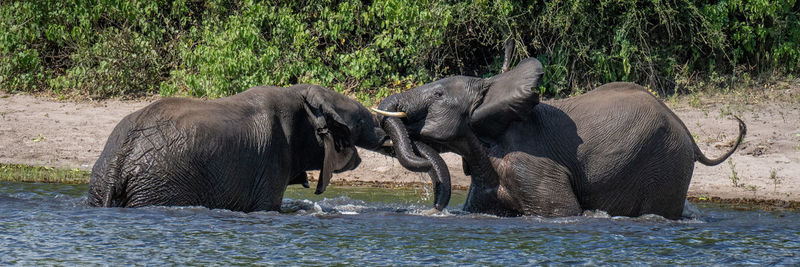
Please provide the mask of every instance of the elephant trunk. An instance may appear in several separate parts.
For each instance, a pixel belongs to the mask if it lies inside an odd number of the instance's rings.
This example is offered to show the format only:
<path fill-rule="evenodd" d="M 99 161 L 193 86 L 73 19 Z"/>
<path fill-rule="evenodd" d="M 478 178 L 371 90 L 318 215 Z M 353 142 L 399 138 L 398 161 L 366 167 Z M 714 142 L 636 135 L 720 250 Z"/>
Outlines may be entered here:
<path fill-rule="evenodd" d="M 392 141 L 396 156 L 401 165 L 409 170 L 417 172 L 428 172 L 434 186 L 434 207 L 440 211 L 448 206 L 451 195 L 451 181 L 449 171 L 446 164 L 435 149 L 419 141 L 412 141 L 403 122 L 397 117 L 384 117 L 381 121 L 381 126 Z M 398 95 L 392 95 L 383 101 L 379 107 L 380 110 L 393 112 L 397 110 Z"/>
<path fill-rule="evenodd" d="M 434 207 L 440 211 L 447 207 L 451 194 L 451 181 L 449 171 L 445 162 L 439 155 L 437 151 L 421 141 L 411 141 L 406 132 L 404 127 L 398 118 L 384 118 L 388 133 L 393 142 L 397 157 L 401 164 L 410 171 L 419 172 L 428 172 L 434 186 Z M 423 156 L 419 158 L 418 154 Z"/>
<path fill-rule="evenodd" d="M 412 171 L 419 172 L 426 172 L 431 169 L 432 166 L 430 161 L 416 155 L 412 146 L 412 143 L 405 128 L 400 119 L 387 117 L 383 119 L 382 124 L 392 141 L 396 156 L 402 166 Z"/>
<path fill-rule="evenodd" d="M 419 172 L 426 172 L 431 169 L 432 166 L 430 161 L 424 158 L 417 156 L 414 152 L 411 141 L 405 126 L 399 118 L 395 117 L 384 117 L 381 121 L 381 126 L 389 136 L 393 143 L 393 146 L 398 160 L 402 166 L 412 171 Z M 379 109 L 387 111 L 397 111 L 397 95 L 392 95 L 386 99 L 380 104 Z"/>
<path fill-rule="evenodd" d="M 439 156 L 438 152 L 426 144 L 419 141 L 415 141 L 414 144 L 420 154 L 431 162 L 432 167 L 428 172 L 429 176 L 431 177 L 434 188 L 434 207 L 441 212 L 449 203 L 451 192 L 451 181 L 449 171 L 446 164 L 443 159 Z"/>

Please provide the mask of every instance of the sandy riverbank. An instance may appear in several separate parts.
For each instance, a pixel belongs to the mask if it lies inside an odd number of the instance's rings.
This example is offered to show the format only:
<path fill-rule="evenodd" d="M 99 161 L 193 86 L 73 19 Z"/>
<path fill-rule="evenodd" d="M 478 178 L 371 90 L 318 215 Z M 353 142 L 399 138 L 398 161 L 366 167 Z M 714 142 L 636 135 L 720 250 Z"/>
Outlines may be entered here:
<path fill-rule="evenodd" d="M 800 201 L 800 79 L 791 83 L 767 86 L 765 90 L 752 90 L 759 93 L 733 94 L 708 96 L 700 95 L 678 97 L 664 100 L 685 123 L 706 155 L 712 158 L 720 155 L 732 145 L 737 133 L 737 125 L 730 115 L 737 115 L 747 123 L 748 133 L 742 147 L 731 157 L 731 161 L 712 167 L 696 164 L 694 176 L 689 191 L 689 197 L 731 199 L 743 198 L 765 200 Z M 113 127 L 126 115 L 149 104 L 152 100 L 122 101 L 118 100 L 94 101 L 59 101 L 46 96 L 16 95 L 0 93 L 0 163 L 12 163 L 83 169 L 90 170 L 101 151 Z M 427 175 L 405 171 L 395 159 L 360 149 L 363 162 L 356 170 L 335 175 L 333 179 L 339 183 L 358 184 L 364 183 L 393 184 L 424 183 L 428 181 Z M 454 186 L 469 187 L 469 179 L 462 174 L 460 157 L 445 153 L 444 157 L 450 168 Z M 740 186 L 735 186 L 732 180 L 734 169 Z"/>

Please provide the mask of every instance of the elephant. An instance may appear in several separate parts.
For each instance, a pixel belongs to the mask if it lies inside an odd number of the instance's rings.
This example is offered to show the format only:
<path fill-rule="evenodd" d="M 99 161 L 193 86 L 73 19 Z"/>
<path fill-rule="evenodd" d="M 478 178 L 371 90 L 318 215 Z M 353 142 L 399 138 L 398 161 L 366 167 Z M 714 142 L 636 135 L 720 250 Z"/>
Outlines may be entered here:
<path fill-rule="evenodd" d="M 746 134 L 746 125 L 738 116 L 739 134 L 734 146 L 718 159 L 709 159 L 700 150 L 683 122 L 665 105 L 644 88 L 634 83 L 618 82 L 606 84 L 580 96 L 540 102 L 537 88 L 544 72 L 541 64 L 535 57 L 523 60 L 512 70 L 486 78 L 455 76 L 444 78 L 385 98 L 376 110 L 382 126 L 393 142 L 400 164 L 409 169 L 431 165 L 430 156 L 420 157 L 413 146 L 413 142 L 423 142 L 439 152 L 453 152 L 461 156 L 465 174 L 470 176 L 471 183 L 463 209 L 468 212 L 485 213 L 503 216 L 535 215 L 549 217 L 574 216 L 589 210 L 602 210 L 613 216 L 635 216 L 655 214 L 672 219 L 681 219 L 695 162 L 710 166 L 720 164 L 736 150 Z"/>
<path fill-rule="evenodd" d="M 353 169 L 361 162 L 355 146 L 380 152 L 389 140 L 378 124 L 377 117 L 355 100 L 318 85 L 301 84 L 285 88 L 268 86 L 258 86 L 228 97 L 205 101 L 185 98 L 164 98 L 124 117 L 111 133 L 100 156 L 93 167 L 89 185 L 88 204 L 92 206 L 113 207 L 172 206 L 201 206 L 247 212 L 279 210 L 287 184 L 299 184 L 308 187 L 307 170 L 320 170 L 315 194 L 323 193 L 330 182 L 332 174 Z"/>

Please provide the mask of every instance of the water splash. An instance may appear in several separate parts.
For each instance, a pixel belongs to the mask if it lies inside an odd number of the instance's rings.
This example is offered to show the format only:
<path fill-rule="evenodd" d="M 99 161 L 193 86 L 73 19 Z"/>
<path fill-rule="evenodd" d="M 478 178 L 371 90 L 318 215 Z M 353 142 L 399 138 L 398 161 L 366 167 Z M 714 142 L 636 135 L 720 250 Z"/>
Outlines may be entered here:
<path fill-rule="evenodd" d="M 415 194 L 416 194 L 420 195 L 420 199 L 423 201 L 431 201 L 433 198 L 433 192 L 432 185 L 427 184 L 430 182 L 430 178 L 429 178 L 427 173 L 417 173 L 417 179 L 422 185 L 421 187 L 422 193 L 418 193 L 418 190 L 415 186 L 414 190 Z"/>

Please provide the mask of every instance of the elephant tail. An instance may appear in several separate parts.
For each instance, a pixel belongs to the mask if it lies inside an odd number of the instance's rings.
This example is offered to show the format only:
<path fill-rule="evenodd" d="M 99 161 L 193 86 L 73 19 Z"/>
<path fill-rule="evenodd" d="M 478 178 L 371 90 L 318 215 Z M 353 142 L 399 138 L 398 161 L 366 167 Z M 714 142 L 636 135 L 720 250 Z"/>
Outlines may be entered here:
<path fill-rule="evenodd" d="M 123 171 L 123 167 L 132 149 L 131 144 L 133 141 L 131 137 L 132 127 L 128 117 L 126 117 L 118 124 L 112 132 L 100 156 L 96 162 L 92 170 L 89 186 L 89 192 L 88 203 L 90 206 L 103 207 L 120 207 L 125 205 L 125 191 L 127 186 L 128 178 Z"/>
<path fill-rule="evenodd" d="M 115 207 L 121 204 L 119 200 L 120 196 L 124 194 L 124 181 L 120 180 L 124 178 L 120 174 L 119 164 L 120 160 L 118 155 L 112 151 L 102 154 L 93 167 L 89 183 L 89 192 L 87 200 L 87 205 L 98 207 Z"/>
<path fill-rule="evenodd" d="M 121 173 L 121 164 L 125 157 L 112 152 L 110 156 L 102 155 L 93 168 L 89 185 L 89 190 L 88 205 L 98 207 L 120 207 L 125 205 L 124 201 L 125 191 L 127 180 Z"/>
<path fill-rule="evenodd" d="M 722 156 L 718 158 L 714 159 L 710 159 L 705 156 L 697 145 L 695 143 L 695 152 L 697 156 L 697 161 L 703 164 L 708 166 L 712 166 L 717 165 L 725 161 L 728 157 L 732 155 L 741 143 L 744 138 L 746 134 L 747 129 L 745 124 L 739 117 L 735 116 L 733 117 L 738 121 L 739 127 L 739 135 L 735 143 L 731 149 Z"/>

